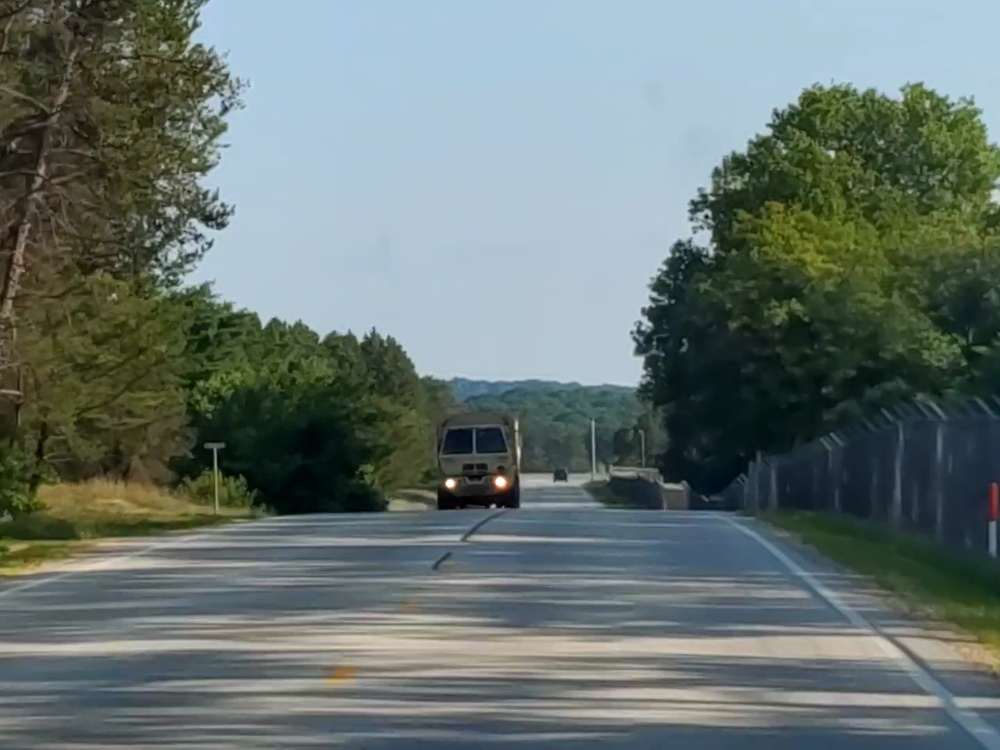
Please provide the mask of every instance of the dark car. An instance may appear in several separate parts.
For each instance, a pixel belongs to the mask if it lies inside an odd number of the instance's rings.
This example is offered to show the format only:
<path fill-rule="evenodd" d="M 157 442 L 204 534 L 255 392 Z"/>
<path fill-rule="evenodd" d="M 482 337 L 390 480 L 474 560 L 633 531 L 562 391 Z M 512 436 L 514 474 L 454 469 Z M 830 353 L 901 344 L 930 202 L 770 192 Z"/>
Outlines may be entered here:
<path fill-rule="evenodd" d="M 553 473 L 553 482 L 568 482 L 568 471 L 564 468 L 556 468 Z"/>

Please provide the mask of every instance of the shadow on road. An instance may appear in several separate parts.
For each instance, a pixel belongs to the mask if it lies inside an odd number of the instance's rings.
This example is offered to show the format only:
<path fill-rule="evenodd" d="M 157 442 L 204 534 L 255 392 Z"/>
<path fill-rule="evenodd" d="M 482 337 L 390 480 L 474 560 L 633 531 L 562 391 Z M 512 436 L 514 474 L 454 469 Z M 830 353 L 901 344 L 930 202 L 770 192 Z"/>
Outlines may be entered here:
<path fill-rule="evenodd" d="M 511 513 L 487 526 L 474 545 L 454 544 L 475 513 L 297 519 L 226 530 L 182 547 L 159 550 L 99 572 L 86 573 L 0 599 L 0 746 L 16 749 L 133 746 L 147 748 L 475 748 L 497 741 L 538 748 L 806 748 L 975 748 L 869 639 L 844 627 L 837 614 L 803 590 L 747 540 L 710 519 L 648 523 L 646 513 L 609 515 Z M 976 707 L 984 716 L 995 710 L 993 694 L 984 693 Z M 429 564 L 448 548 L 456 552 L 438 573 Z"/>

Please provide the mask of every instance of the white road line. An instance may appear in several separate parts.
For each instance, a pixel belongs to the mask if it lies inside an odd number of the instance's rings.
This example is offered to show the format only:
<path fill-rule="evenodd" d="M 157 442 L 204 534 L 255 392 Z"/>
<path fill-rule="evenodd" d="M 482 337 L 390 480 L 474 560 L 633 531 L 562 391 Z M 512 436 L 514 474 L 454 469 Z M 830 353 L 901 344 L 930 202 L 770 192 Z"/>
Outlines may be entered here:
<path fill-rule="evenodd" d="M 982 747 L 991 750 L 1000 750 L 1000 733 L 973 711 L 958 706 L 954 695 L 918 663 L 878 630 L 874 625 L 844 602 L 837 594 L 825 586 L 814 576 L 800 566 L 774 544 L 747 525 L 727 517 L 720 517 L 723 521 L 755 541 L 764 548 L 793 575 L 801 580 L 806 586 L 843 616 L 850 624 L 874 638 L 884 653 L 893 658 L 899 663 L 915 683 L 929 695 L 939 701 L 940 706 L 953 721 L 979 742 Z"/>

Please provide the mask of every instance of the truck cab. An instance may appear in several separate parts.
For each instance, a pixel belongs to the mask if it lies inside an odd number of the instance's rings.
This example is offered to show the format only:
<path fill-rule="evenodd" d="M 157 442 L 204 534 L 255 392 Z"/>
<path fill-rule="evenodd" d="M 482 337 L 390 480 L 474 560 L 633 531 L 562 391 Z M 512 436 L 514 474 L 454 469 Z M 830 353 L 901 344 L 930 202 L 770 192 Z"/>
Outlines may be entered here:
<path fill-rule="evenodd" d="M 520 480 L 521 438 L 518 419 L 496 412 L 470 412 L 449 416 L 439 425 L 437 443 L 439 478 L 440 482 L 437 493 L 437 508 L 443 511 L 471 506 L 516 508 L 520 506 Z"/>

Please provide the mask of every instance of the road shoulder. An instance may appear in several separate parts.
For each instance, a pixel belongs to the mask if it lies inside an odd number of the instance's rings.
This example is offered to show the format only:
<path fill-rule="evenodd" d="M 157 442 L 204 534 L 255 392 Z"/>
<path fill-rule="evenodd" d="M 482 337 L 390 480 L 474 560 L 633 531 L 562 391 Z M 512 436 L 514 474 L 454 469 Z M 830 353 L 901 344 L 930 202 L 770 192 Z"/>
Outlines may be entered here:
<path fill-rule="evenodd" d="M 730 517 L 731 522 L 744 525 L 775 546 L 797 566 L 814 578 L 840 600 L 874 627 L 877 631 L 942 685 L 963 709 L 973 710 L 994 729 L 1000 730 L 1000 680 L 989 659 L 985 655 L 989 653 L 974 637 L 953 625 L 919 612 L 891 593 L 881 588 L 871 579 L 831 560 L 809 546 L 797 540 L 793 534 L 754 518 Z M 809 588 L 806 584 L 799 581 L 800 587 Z"/>

